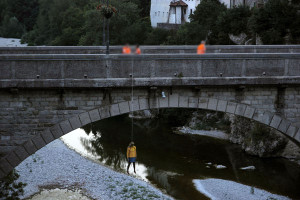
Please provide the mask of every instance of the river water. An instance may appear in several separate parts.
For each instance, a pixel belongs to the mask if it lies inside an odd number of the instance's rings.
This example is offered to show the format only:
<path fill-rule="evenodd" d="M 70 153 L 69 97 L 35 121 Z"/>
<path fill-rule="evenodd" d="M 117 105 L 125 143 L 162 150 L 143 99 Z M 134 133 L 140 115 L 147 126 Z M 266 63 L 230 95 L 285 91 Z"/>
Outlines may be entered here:
<path fill-rule="evenodd" d="M 187 200 L 200 199 L 209 199 L 194 188 L 193 179 L 200 179 L 213 178 L 233 181 L 265 190 L 277 194 L 287 196 L 293 199 L 300 199 L 300 167 L 297 165 L 285 159 L 280 158 L 264 159 L 245 154 L 239 146 L 226 141 L 204 136 L 192 135 L 178 135 L 173 133 L 172 129 L 175 125 L 168 119 L 161 118 L 149 120 L 134 120 L 133 127 L 133 133 L 134 141 L 137 147 L 137 172 L 136 176 L 155 185 L 177 199 Z M 115 117 L 103 120 L 90 124 L 63 137 L 63 141 L 82 154 L 96 160 L 117 170 L 126 173 L 127 162 L 126 159 L 126 150 L 131 138 L 131 120 L 125 115 Z M 240 167 L 255 166 L 256 169 L 252 171 L 241 170 Z M 222 165 L 227 167 L 224 169 L 216 169 L 215 165 Z M 130 172 L 133 175 L 133 169 L 131 165 Z"/>

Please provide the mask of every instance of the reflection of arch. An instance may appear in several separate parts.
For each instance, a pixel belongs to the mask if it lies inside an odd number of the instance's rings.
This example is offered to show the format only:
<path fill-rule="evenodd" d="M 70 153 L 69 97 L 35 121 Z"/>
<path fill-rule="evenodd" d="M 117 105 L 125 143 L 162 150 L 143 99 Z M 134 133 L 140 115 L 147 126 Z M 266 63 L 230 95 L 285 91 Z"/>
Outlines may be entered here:
<path fill-rule="evenodd" d="M 15 167 L 29 156 L 35 153 L 39 149 L 56 139 L 74 130 L 92 122 L 134 111 L 159 108 L 197 108 L 234 114 L 262 123 L 269 126 L 294 139 L 298 142 L 300 142 L 300 129 L 287 120 L 273 113 L 256 108 L 249 105 L 222 100 L 211 98 L 206 98 L 191 96 L 180 96 L 177 94 L 173 94 L 164 98 L 160 97 L 156 98 L 142 98 L 134 100 L 131 108 L 131 101 L 126 101 L 100 107 L 77 115 L 67 120 L 61 122 L 43 131 L 40 135 L 35 136 L 24 144 L 18 147 L 13 151 L 9 153 L 6 157 L 2 158 L 0 164 L 0 177 L 6 175 Z"/>

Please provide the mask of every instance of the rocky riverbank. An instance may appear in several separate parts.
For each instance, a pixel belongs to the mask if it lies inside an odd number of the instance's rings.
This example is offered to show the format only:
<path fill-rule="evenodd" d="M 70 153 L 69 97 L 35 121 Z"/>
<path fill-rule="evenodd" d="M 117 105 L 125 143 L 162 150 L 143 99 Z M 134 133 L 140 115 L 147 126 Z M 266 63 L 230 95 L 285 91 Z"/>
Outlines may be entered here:
<path fill-rule="evenodd" d="M 24 189 L 24 194 L 21 198 L 29 198 L 33 195 L 49 189 L 64 189 L 72 193 L 70 196 L 76 196 L 80 199 L 78 195 L 82 195 L 91 199 L 112 200 L 129 199 L 172 199 L 148 183 L 131 176 L 126 175 L 108 168 L 83 157 L 74 151 L 70 149 L 60 140 L 56 140 L 23 161 L 16 169 L 20 176 L 19 181 L 27 184 Z M 45 199 L 59 193 L 64 193 L 59 190 L 52 192 L 50 191 L 39 194 L 42 195 L 40 199 Z M 67 194 L 59 197 L 56 199 L 67 199 Z"/>
<path fill-rule="evenodd" d="M 283 157 L 300 164 L 300 147 L 290 140 L 280 132 L 267 126 L 251 120 L 238 116 L 215 112 L 205 111 L 207 112 L 199 111 L 194 111 L 187 121 L 185 126 L 176 128 L 174 132 L 184 134 L 194 134 L 201 135 L 223 139 L 230 141 L 232 143 L 239 144 L 244 151 L 248 154 L 263 157 Z"/>
<path fill-rule="evenodd" d="M 283 157 L 291 160 L 297 162 L 300 166 L 300 148 L 295 143 L 290 140 L 280 132 L 276 130 L 259 123 L 237 116 L 231 116 L 231 131 L 229 137 L 230 142 L 240 144 L 243 150 L 247 153 L 251 155 L 255 155 L 261 157 Z"/>
<path fill-rule="evenodd" d="M 212 200 L 236 199 L 241 200 L 260 199 L 273 200 L 271 199 L 282 200 L 289 200 L 289 198 L 284 196 L 273 194 L 263 190 L 253 187 L 245 185 L 235 182 L 226 180 L 218 179 L 207 179 L 201 180 L 196 178 L 193 182 L 198 190 L 206 196 Z"/>

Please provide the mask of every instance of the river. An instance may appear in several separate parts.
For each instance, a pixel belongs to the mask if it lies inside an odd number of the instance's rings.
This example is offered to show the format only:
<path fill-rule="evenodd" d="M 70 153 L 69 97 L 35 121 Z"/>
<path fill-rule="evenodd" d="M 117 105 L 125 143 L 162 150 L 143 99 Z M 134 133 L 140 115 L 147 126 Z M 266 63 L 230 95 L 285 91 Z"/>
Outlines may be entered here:
<path fill-rule="evenodd" d="M 300 199 L 300 167 L 294 163 L 282 158 L 270 158 L 264 159 L 245 154 L 238 145 L 232 144 L 227 141 L 204 136 L 194 135 L 180 135 L 174 134 L 172 130 L 174 123 L 170 123 L 170 119 L 162 118 L 148 120 L 134 120 L 133 127 L 133 135 L 134 141 L 137 147 L 137 177 L 153 184 L 165 191 L 176 199 L 188 200 L 197 199 L 210 199 L 197 190 L 193 182 L 196 179 L 204 179 L 211 178 L 228 180 L 262 189 L 272 193 L 287 196 L 293 199 Z M 119 171 L 126 173 L 127 162 L 126 161 L 126 149 L 130 141 L 131 135 L 131 119 L 126 115 L 119 116 L 95 122 L 64 136 L 63 141 L 83 155 L 101 162 Z M 255 166 L 255 170 L 248 171 L 240 169 L 240 167 Z M 222 165 L 227 167 L 223 169 L 217 169 L 215 165 Z M 129 172 L 133 174 L 132 165 Z M 184 124 L 176 124 L 180 126 Z"/>

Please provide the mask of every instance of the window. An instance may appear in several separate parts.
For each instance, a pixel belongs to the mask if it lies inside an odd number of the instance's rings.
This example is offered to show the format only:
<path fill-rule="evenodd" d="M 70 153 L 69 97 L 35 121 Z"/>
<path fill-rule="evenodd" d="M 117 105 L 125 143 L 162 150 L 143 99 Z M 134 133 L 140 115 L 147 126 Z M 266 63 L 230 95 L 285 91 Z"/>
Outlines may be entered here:
<path fill-rule="evenodd" d="M 160 11 L 158 11 L 158 16 L 160 16 Z"/>
<path fill-rule="evenodd" d="M 164 11 L 163 13 L 163 18 L 164 16 Z"/>
<path fill-rule="evenodd" d="M 155 12 L 155 16 L 157 16 L 157 12 Z"/>
<path fill-rule="evenodd" d="M 184 8 L 183 11 L 184 14 L 186 14 L 186 8 Z"/>
<path fill-rule="evenodd" d="M 192 14 L 192 9 L 190 9 L 190 14 Z"/>

